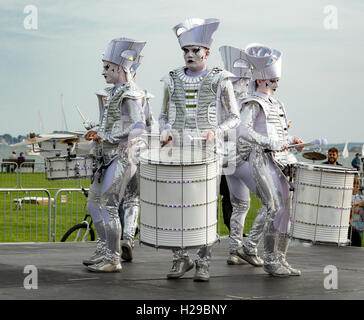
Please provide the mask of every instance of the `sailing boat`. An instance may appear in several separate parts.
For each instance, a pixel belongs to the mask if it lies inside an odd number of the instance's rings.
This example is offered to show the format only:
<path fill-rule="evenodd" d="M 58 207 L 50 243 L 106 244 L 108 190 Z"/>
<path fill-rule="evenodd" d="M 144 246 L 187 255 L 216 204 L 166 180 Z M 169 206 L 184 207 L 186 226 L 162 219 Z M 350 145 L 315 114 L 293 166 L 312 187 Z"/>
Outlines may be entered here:
<path fill-rule="evenodd" d="M 346 142 L 342 153 L 342 157 L 345 159 L 348 158 L 349 154 L 348 149 L 348 142 Z"/>

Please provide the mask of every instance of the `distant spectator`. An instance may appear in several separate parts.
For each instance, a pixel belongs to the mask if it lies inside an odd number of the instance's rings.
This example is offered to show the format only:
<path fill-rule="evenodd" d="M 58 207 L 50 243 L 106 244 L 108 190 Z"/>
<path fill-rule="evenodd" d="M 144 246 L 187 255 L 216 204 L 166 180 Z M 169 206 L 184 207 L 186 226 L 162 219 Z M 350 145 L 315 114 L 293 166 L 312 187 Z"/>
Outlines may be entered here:
<path fill-rule="evenodd" d="M 25 160 L 24 152 L 21 152 L 18 158 L 18 160 Z"/>
<path fill-rule="evenodd" d="M 10 154 L 9 159 L 17 159 L 17 156 L 16 151 L 12 151 L 11 156 Z"/>
<path fill-rule="evenodd" d="M 354 183 L 352 195 L 352 200 L 351 219 L 351 223 L 352 227 L 357 229 L 359 231 L 361 240 L 363 239 L 364 221 L 364 198 L 363 196 L 359 194 L 360 183 L 360 179 L 354 178 Z"/>
<path fill-rule="evenodd" d="M 360 161 L 361 163 L 360 155 L 361 157 L 360 153 L 356 153 L 355 158 L 353 159 L 351 163 L 353 167 L 354 168 L 358 170 L 359 172 L 360 170 Z"/>
<path fill-rule="evenodd" d="M 342 164 L 341 164 L 337 161 L 339 156 L 339 152 L 337 148 L 333 147 L 328 150 L 328 161 L 324 162 L 323 163 L 323 164 L 327 164 L 334 165 L 342 166 Z"/>

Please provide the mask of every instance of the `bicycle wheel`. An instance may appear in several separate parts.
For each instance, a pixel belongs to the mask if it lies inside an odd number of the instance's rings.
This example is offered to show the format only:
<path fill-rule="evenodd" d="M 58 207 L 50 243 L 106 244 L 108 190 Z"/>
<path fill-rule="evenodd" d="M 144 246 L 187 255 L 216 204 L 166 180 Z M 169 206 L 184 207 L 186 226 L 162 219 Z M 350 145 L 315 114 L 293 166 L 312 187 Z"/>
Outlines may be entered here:
<path fill-rule="evenodd" d="M 82 223 L 74 226 L 67 231 L 64 235 L 61 240 L 61 242 L 70 241 L 78 242 L 90 241 L 94 241 L 95 239 L 95 233 L 93 229 L 92 228 L 88 229 L 86 223 Z"/>

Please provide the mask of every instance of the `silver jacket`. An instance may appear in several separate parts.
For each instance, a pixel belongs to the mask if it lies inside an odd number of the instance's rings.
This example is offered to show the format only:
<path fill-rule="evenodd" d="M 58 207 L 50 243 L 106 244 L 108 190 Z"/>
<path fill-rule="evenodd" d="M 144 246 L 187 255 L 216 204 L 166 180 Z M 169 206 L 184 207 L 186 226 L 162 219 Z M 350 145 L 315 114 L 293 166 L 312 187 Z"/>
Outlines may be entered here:
<path fill-rule="evenodd" d="M 241 124 L 238 129 L 238 136 L 246 140 L 251 143 L 259 145 L 266 149 L 274 151 L 274 159 L 282 164 L 292 163 L 297 161 L 293 154 L 288 151 L 279 151 L 289 144 L 293 143 L 294 137 L 288 135 L 288 124 L 285 110 L 283 105 L 277 100 L 272 97 L 260 95 L 255 92 L 249 97 L 240 101 L 241 109 Z"/>
<path fill-rule="evenodd" d="M 137 88 L 134 83 L 129 82 L 121 86 L 112 94 L 112 86 L 105 89 L 107 96 L 103 97 L 98 96 L 99 100 L 100 118 L 100 124 L 93 129 L 102 140 L 96 144 L 96 156 L 103 156 L 105 162 L 109 162 L 117 156 L 118 152 L 118 147 L 127 145 L 129 140 L 138 135 L 145 129 L 145 123 L 146 119 L 143 108 L 146 97 L 145 92 Z"/>
<path fill-rule="evenodd" d="M 159 118 L 160 129 L 162 130 L 168 127 L 181 132 L 186 129 L 194 130 L 200 134 L 207 130 L 214 130 L 217 136 L 221 136 L 225 131 L 237 127 L 240 119 L 236 100 L 234 94 L 233 87 L 229 78 L 233 76 L 231 73 L 217 68 L 210 69 L 206 75 L 202 78 L 196 77 L 196 82 L 199 82 L 196 105 L 196 115 L 193 127 L 186 121 L 187 117 L 186 112 L 186 93 L 188 82 L 183 67 L 170 72 L 163 80 L 166 86 L 162 109 Z"/>

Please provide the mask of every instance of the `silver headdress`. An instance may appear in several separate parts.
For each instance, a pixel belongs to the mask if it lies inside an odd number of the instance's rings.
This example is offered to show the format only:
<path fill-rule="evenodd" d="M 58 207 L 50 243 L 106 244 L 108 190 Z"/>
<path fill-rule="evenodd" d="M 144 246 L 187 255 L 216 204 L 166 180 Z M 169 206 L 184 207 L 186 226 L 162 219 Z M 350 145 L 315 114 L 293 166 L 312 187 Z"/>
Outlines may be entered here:
<path fill-rule="evenodd" d="M 251 44 L 246 47 L 245 52 L 247 57 L 249 61 L 253 66 L 252 73 L 252 80 L 258 80 L 256 79 L 266 80 L 281 77 L 282 57 L 282 53 L 277 50 L 264 45 L 258 44 Z"/>
<path fill-rule="evenodd" d="M 128 38 L 118 38 L 111 40 L 106 49 L 102 59 L 103 61 L 107 61 L 119 65 L 128 70 L 139 61 L 140 53 L 145 46 L 146 42 L 142 41 L 138 41 Z"/>
<path fill-rule="evenodd" d="M 193 18 L 189 18 L 174 27 L 173 29 L 178 39 L 179 43 L 182 48 L 186 46 L 200 46 L 205 47 L 209 49 L 211 45 L 212 41 L 212 35 L 216 30 L 220 22 L 218 19 L 212 18 L 207 19 Z"/>
<path fill-rule="evenodd" d="M 252 78 L 252 73 L 251 69 L 252 67 L 244 51 L 244 50 L 230 46 L 223 46 L 219 48 L 219 50 L 224 64 L 224 68 L 228 71 L 232 73 L 238 78 Z"/>

